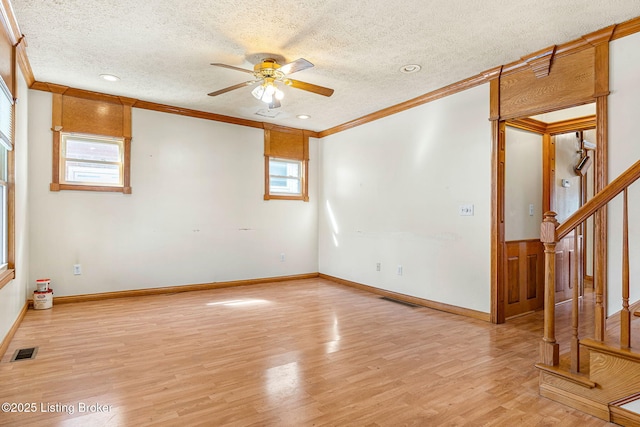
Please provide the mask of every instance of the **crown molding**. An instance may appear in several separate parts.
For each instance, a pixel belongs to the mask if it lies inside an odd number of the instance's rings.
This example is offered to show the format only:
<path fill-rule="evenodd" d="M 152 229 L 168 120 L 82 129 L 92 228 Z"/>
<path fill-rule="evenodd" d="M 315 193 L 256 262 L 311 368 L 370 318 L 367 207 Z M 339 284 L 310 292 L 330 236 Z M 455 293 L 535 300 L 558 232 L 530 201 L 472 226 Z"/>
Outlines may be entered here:
<path fill-rule="evenodd" d="M 586 35 L 582 37 L 585 40 L 592 46 L 597 46 L 605 43 L 609 43 L 615 30 L 616 25 L 611 25 L 595 32 Z"/>
<path fill-rule="evenodd" d="M 548 48 L 524 57 L 516 61 L 490 69 L 476 75 L 404 102 L 319 132 L 304 130 L 312 137 L 321 138 L 374 121 L 465 90 L 504 76 L 521 71 L 527 67 L 532 67 L 538 78 L 549 71 L 544 69 L 551 66 L 554 59 L 573 54 L 579 51 L 640 32 L 640 16 L 621 23 L 604 28 L 563 44 L 555 46 L 553 53 Z M 211 120 L 257 128 L 263 128 L 267 123 L 189 109 L 139 100 L 135 100 L 133 107 Z M 62 87 L 58 85 L 36 81 L 29 65 L 24 41 L 18 45 L 19 64 L 31 89 L 70 94 L 65 92 L 59 92 Z M 22 36 L 8 0 L 0 0 L 0 17 L 10 35 L 17 43 Z M 73 96 L 96 97 L 106 100 L 120 97 L 73 89 Z"/>
<path fill-rule="evenodd" d="M 410 109 L 465 90 L 469 89 L 487 82 L 492 79 L 494 74 L 499 71 L 499 67 L 476 75 L 461 81 L 456 82 L 444 87 L 396 105 L 380 110 L 376 112 L 353 120 L 318 133 L 320 138 L 324 137 L 349 129 Z"/>
<path fill-rule="evenodd" d="M 52 83 L 35 81 L 30 88 L 31 89 L 98 101 L 119 104 L 149 110 L 192 117 L 250 127 L 264 129 L 274 125 L 267 123 L 233 117 L 180 107 L 173 106 L 140 100 L 133 98 L 112 95 L 59 85 Z M 312 137 L 318 138 L 318 132 L 301 129 L 297 129 L 305 132 Z"/>
<path fill-rule="evenodd" d="M 19 42 L 22 37 L 22 34 L 20 30 L 12 8 L 11 4 L 9 0 L 0 0 L 0 18 L 7 34 L 12 44 L 15 45 Z"/>
<path fill-rule="evenodd" d="M 541 121 L 536 120 L 531 118 L 520 118 L 506 121 L 507 126 L 523 130 L 542 134 L 547 132 L 547 124 Z"/>
<path fill-rule="evenodd" d="M 636 17 L 628 21 L 621 23 L 616 26 L 612 35 L 611 40 L 615 40 L 621 38 L 640 32 L 640 17 Z"/>
<path fill-rule="evenodd" d="M 16 49 L 16 61 L 29 88 L 35 81 L 34 75 L 29 62 L 26 51 L 26 41 L 24 36 L 21 32 L 10 2 L 9 0 L 0 0 L 0 20 L 11 43 Z"/>

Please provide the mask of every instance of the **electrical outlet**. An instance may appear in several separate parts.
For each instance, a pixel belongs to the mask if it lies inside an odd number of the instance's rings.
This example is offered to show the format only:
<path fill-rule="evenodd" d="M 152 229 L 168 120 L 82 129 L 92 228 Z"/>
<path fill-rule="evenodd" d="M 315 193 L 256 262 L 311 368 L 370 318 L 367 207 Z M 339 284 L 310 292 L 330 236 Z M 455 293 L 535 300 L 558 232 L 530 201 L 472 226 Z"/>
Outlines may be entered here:
<path fill-rule="evenodd" d="M 534 204 L 529 204 L 529 216 L 534 216 Z"/>
<path fill-rule="evenodd" d="M 381 271 L 381 264 L 382 263 L 378 262 L 376 264 L 376 271 L 379 271 L 377 272 Z"/>
<path fill-rule="evenodd" d="M 82 273 L 81 264 L 76 264 L 74 265 L 73 266 L 73 274 L 76 275 L 81 275 Z"/>
<path fill-rule="evenodd" d="M 403 268 L 402 265 L 398 265 L 397 268 L 397 275 L 402 276 L 403 272 Z"/>
<path fill-rule="evenodd" d="M 459 215 L 462 216 L 473 216 L 474 214 L 474 205 L 472 204 L 465 204 L 459 206 Z"/>
<path fill-rule="evenodd" d="M 285 253 L 281 253 L 280 256 L 280 262 L 285 262 Z"/>

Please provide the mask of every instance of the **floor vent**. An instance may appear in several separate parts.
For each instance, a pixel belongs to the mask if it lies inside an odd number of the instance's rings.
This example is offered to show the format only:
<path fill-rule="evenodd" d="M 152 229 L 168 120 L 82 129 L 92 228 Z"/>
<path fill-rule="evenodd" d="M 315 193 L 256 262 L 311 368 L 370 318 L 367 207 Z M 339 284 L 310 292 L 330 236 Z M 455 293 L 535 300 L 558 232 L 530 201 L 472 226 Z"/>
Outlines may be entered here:
<path fill-rule="evenodd" d="M 419 305 L 408 302 L 388 297 L 381 297 L 380 299 L 393 302 L 407 306 L 415 308 L 416 307 L 422 307 Z"/>
<path fill-rule="evenodd" d="M 11 362 L 23 360 L 26 360 L 35 359 L 38 349 L 38 347 L 31 347 L 33 348 L 18 349 L 14 354 L 11 360 Z"/>

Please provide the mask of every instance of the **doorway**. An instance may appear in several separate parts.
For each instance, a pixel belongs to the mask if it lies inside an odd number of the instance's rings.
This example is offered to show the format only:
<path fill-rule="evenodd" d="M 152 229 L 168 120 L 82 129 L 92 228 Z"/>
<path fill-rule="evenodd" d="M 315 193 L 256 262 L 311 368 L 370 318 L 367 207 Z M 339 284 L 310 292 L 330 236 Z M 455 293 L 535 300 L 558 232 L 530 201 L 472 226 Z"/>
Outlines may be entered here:
<path fill-rule="evenodd" d="M 595 157 L 596 117 L 595 103 L 582 106 L 505 122 L 504 134 L 505 142 L 504 218 L 503 265 L 501 271 L 505 282 L 503 299 L 505 318 L 515 317 L 543 308 L 544 302 L 544 252 L 540 237 L 540 226 L 544 212 L 555 211 L 560 224 L 567 219 L 593 195 L 593 184 Z M 574 285 L 579 287 L 579 295 L 583 294 L 585 279 L 593 270 L 592 242 L 593 224 L 587 223 L 565 238 L 556 246 L 556 304 L 572 297 Z"/>

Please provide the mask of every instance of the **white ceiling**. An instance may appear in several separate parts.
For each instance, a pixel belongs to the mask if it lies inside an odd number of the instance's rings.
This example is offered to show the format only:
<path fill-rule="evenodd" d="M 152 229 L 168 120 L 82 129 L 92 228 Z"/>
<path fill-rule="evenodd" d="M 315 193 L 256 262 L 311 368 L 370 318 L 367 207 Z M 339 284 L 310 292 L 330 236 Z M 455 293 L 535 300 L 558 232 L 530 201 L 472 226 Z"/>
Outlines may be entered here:
<path fill-rule="evenodd" d="M 475 0 L 382 0 L 360 1 L 339 0 L 257 1 L 235 0 L 12 0 L 15 15 L 28 44 L 27 52 L 36 80 L 236 117 L 319 131 L 324 130 L 413 98 L 552 45 L 564 43 L 604 27 L 640 16 L 640 1 L 636 0 Z M 312 68 L 293 74 L 292 78 L 336 89 L 330 98 L 287 87 L 278 116 L 272 120 L 254 114 L 265 106 L 250 95 L 251 88 L 246 87 L 215 97 L 208 97 L 207 93 L 248 80 L 249 74 L 209 65 L 218 62 L 245 68 L 253 68 L 247 57 L 262 52 L 280 54 L 288 61 L 303 57 L 316 65 Z M 414 74 L 401 74 L 398 69 L 404 64 L 420 64 L 423 70 Z M 110 83 L 98 78 L 104 72 L 121 77 L 120 82 Z M 302 113 L 312 116 L 305 122 L 295 117 Z"/>

